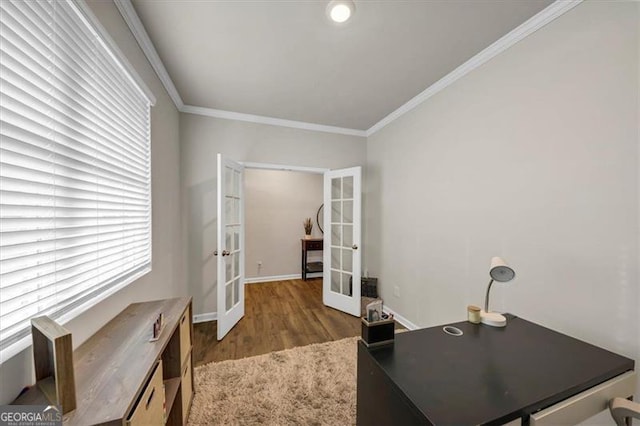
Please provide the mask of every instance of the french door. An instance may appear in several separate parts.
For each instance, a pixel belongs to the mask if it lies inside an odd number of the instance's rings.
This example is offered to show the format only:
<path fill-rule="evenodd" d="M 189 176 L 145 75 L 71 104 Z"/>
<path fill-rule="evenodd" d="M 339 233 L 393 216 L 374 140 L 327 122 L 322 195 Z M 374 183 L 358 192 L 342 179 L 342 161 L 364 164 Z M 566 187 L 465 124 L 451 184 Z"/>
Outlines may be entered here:
<path fill-rule="evenodd" d="M 360 316 L 361 304 L 361 248 L 361 166 L 346 169 L 327 171 L 324 175 L 324 222 L 325 226 L 323 262 L 324 266 L 323 277 L 323 303 L 328 306 L 356 316 Z"/>
<path fill-rule="evenodd" d="M 217 229 L 217 339 L 221 340 L 244 315 L 244 191 L 244 166 L 218 153 L 217 162 L 217 214 L 218 218 Z"/>

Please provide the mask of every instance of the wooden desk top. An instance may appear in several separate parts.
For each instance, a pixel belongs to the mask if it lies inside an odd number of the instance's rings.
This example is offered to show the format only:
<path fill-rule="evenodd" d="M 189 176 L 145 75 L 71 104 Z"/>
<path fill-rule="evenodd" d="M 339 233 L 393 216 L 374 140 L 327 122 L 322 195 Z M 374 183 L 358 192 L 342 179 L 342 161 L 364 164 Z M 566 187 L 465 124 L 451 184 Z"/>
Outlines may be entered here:
<path fill-rule="evenodd" d="M 301 241 L 304 243 L 312 242 L 316 243 L 318 242 L 322 242 L 325 240 L 322 238 L 301 238 Z"/>
<path fill-rule="evenodd" d="M 396 334 L 394 347 L 368 350 L 396 388 L 412 402 L 432 424 L 468 424 L 505 423 L 518 417 L 525 416 L 576 394 L 634 368 L 633 360 L 516 317 L 509 314 L 506 328 L 497 328 L 466 322 L 452 324 L 464 332 L 464 336 L 456 337 L 445 334 L 440 326 Z"/>
<path fill-rule="evenodd" d="M 126 416 L 131 408 L 136 396 L 149 377 L 153 363 L 159 358 L 179 324 L 180 318 L 192 298 L 176 298 L 157 301 L 137 303 L 130 305 L 74 351 L 74 359 L 76 386 L 77 409 L 64 416 L 64 423 L 83 425 L 114 422 Z M 13 403 L 18 404 L 30 404 L 41 403 L 43 396 L 35 385 Z M 165 326 L 158 341 L 148 342 L 152 334 L 152 324 L 160 312 L 164 313 Z"/>

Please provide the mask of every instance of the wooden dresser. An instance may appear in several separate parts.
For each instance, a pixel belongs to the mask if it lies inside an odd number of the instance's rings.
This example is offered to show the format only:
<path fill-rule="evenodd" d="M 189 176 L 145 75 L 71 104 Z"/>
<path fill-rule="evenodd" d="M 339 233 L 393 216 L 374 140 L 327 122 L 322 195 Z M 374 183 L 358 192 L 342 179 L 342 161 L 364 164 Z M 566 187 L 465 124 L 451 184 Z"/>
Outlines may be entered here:
<path fill-rule="evenodd" d="M 193 397 L 192 343 L 193 339 L 191 298 L 170 299 L 131 304 L 74 351 L 77 408 L 64 416 L 64 424 L 76 425 L 106 424 L 131 425 L 179 425 L 186 424 Z M 43 394 L 34 386 L 16 400 L 13 404 L 46 404 Z M 153 322 L 160 312 L 164 314 L 164 327 L 157 341 L 151 342 Z"/>

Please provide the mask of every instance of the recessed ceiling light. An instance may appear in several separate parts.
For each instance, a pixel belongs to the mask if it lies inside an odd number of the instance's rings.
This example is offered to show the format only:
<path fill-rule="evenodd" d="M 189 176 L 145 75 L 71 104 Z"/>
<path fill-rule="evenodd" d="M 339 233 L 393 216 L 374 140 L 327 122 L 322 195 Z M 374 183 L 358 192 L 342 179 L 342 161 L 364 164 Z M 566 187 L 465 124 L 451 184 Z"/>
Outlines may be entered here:
<path fill-rule="evenodd" d="M 355 10 L 355 4 L 350 0 L 333 0 L 328 3 L 327 9 L 327 14 L 331 20 L 337 23 L 343 23 L 350 19 L 353 14 Z"/>

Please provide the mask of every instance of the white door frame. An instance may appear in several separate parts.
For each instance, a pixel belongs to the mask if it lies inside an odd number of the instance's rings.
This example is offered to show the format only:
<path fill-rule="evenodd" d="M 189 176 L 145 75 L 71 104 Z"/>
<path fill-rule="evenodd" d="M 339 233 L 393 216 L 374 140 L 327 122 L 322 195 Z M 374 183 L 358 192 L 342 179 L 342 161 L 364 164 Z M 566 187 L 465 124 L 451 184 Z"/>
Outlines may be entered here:
<path fill-rule="evenodd" d="M 331 169 L 325 168 L 321 168 L 302 166 L 284 165 L 267 163 L 251 162 L 238 162 L 243 165 L 244 165 L 245 169 L 256 169 L 271 170 L 290 171 L 312 173 L 319 174 L 323 174 Z"/>
<path fill-rule="evenodd" d="M 326 168 L 311 167 L 305 166 L 289 165 L 268 163 L 254 162 L 248 162 L 238 161 L 239 164 L 243 165 L 245 169 L 266 170 L 300 172 L 306 173 L 317 174 L 324 176 L 324 173 L 332 169 Z M 253 284 L 254 282 L 244 283 L 246 284 Z M 255 281 L 255 283 L 259 283 L 262 281 Z M 323 198 L 322 202 L 324 202 L 324 193 Z M 243 271 L 243 275 L 247 271 Z"/>
<path fill-rule="evenodd" d="M 288 171 L 312 173 L 322 175 L 323 179 L 326 172 L 333 171 L 329 168 L 324 168 L 301 166 L 254 162 L 245 162 L 239 161 L 239 163 L 244 166 L 245 169 L 254 169 L 271 170 Z M 325 301 L 324 288 L 324 279 L 331 279 L 325 275 L 327 275 L 323 270 L 323 300 L 324 304 L 328 306 Z M 354 292 L 358 294 L 358 298 L 359 300 L 360 286 L 354 286 Z M 360 304 L 358 302 L 358 312 L 348 312 L 359 317 L 359 309 Z M 323 187 L 323 204 L 327 189 Z M 350 309 L 339 309 L 345 312 L 352 310 Z M 342 169 L 349 170 L 353 168 L 344 168 Z M 323 260 L 326 261 L 323 254 Z M 360 245 L 360 241 L 358 241 L 358 245 Z M 362 266 L 358 265 L 358 269 Z M 325 207 L 325 213 L 326 211 L 326 205 Z"/>

